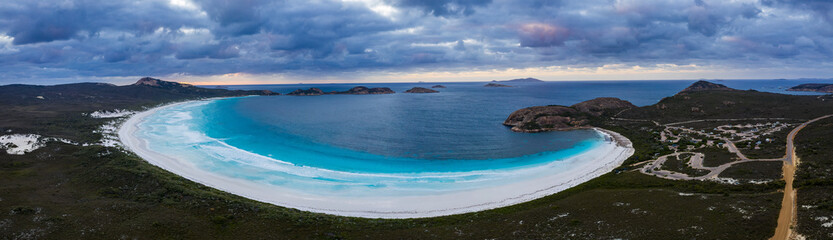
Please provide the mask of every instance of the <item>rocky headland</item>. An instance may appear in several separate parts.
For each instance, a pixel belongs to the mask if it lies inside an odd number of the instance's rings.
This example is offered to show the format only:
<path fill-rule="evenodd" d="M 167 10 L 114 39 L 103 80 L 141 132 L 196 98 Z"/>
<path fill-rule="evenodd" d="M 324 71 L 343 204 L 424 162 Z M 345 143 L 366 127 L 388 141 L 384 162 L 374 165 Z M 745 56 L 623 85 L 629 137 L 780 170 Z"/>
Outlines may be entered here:
<path fill-rule="evenodd" d="M 802 84 L 790 88 L 786 90 L 789 91 L 799 91 L 812 92 L 829 93 L 833 93 L 833 84 L 826 84 L 810 83 L 808 84 Z"/>
<path fill-rule="evenodd" d="M 627 101 L 616 98 L 597 98 L 567 107 L 558 105 L 528 107 L 514 112 L 505 120 L 503 124 L 510 127 L 512 131 L 521 132 L 534 132 L 555 131 L 568 130 L 593 127 L 588 124 L 592 118 L 604 115 L 612 115 L 625 109 L 635 108 L 636 106 Z"/>

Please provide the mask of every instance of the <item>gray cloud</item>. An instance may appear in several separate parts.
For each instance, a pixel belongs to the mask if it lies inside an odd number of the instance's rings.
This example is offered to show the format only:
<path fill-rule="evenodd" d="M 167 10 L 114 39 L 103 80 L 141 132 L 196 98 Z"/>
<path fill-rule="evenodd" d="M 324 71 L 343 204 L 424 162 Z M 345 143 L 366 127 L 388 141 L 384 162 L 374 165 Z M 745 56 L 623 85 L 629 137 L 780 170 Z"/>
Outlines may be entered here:
<path fill-rule="evenodd" d="M 737 68 L 807 66 L 825 66 L 832 62 L 833 32 L 831 25 L 833 2 L 817 0 L 792 1 L 642 0 L 525 1 L 519 0 L 380 0 L 385 6 L 372 6 L 362 2 L 285 0 L 279 1 L 249 0 L 210 0 L 184 1 L 153 0 L 136 2 L 124 0 L 106 1 L 69 0 L 39 1 L 10 0 L 0 2 L 0 78 L 5 79 L 40 79 L 94 76 L 122 76 L 178 74 L 209 75 L 240 72 L 260 74 L 285 73 L 330 75 L 366 71 L 392 71 L 497 69 L 548 66 L 599 66 L 612 63 L 639 65 L 664 64 L 711 64 Z"/>

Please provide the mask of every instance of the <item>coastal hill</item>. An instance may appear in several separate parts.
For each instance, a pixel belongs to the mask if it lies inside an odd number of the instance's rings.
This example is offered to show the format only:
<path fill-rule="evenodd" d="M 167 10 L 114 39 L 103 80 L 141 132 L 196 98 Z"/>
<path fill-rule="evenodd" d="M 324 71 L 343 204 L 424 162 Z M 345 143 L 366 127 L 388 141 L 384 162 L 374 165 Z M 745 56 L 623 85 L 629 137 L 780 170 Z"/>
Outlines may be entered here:
<path fill-rule="evenodd" d="M 826 84 L 811 83 L 807 84 L 803 84 L 789 88 L 787 91 L 799 91 L 814 92 L 829 93 L 833 93 L 833 84 Z"/>
<path fill-rule="evenodd" d="M 7 116 L 19 116 L 14 118 L 6 117 L 0 118 L 0 129 L 37 133 L 77 140 L 83 140 L 87 138 L 96 138 L 97 134 L 92 132 L 101 124 L 93 120 L 89 120 L 81 114 L 101 110 L 112 110 L 117 109 L 140 110 L 148 106 L 178 101 L 217 97 L 227 97 L 257 95 L 280 95 L 267 90 L 232 90 L 212 88 L 205 88 L 152 78 L 142 78 L 133 84 L 121 86 L 105 83 L 77 83 L 46 86 L 17 84 L 0 86 L 0 115 Z M 77 135 L 79 126 L 82 130 L 83 136 Z"/>
<path fill-rule="evenodd" d="M 544 82 L 544 81 L 534 78 L 518 78 L 520 79 L 502 80 L 494 80 L 491 82 L 504 82 L 521 83 L 531 83 L 540 82 Z"/>
<path fill-rule="evenodd" d="M 440 92 L 432 89 L 431 89 L 419 87 L 415 87 L 404 92 L 407 93 L 437 93 Z"/>
<path fill-rule="evenodd" d="M 298 89 L 285 95 L 298 96 L 310 96 L 327 95 L 344 94 L 357 95 L 380 94 L 391 94 L 395 92 L 389 88 L 385 87 L 375 88 L 369 88 L 362 86 L 357 86 L 345 91 L 338 92 L 340 91 L 325 92 L 320 89 L 316 88 L 310 88 L 306 90 Z"/>
<path fill-rule="evenodd" d="M 740 90 L 729 88 L 723 85 L 702 81 L 698 81 L 674 96 L 664 98 L 654 105 L 637 108 L 622 112 L 618 117 L 633 119 L 649 119 L 663 123 L 688 121 L 694 119 L 727 119 L 744 118 L 752 116 L 766 118 L 808 119 L 827 112 L 833 112 L 833 104 L 829 96 L 803 96 L 761 92 L 753 90 Z M 783 104 L 787 101 L 791 104 Z"/>
<path fill-rule="evenodd" d="M 567 107 L 563 106 L 542 106 L 525 108 L 512 113 L 503 124 L 512 127 L 512 131 L 533 132 L 560 130 L 589 127 L 591 121 L 601 121 L 607 117 L 612 117 L 649 120 L 661 123 L 682 122 L 694 119 L 731 119 L 755 117 L 761 118 L 808 119 L 833 112 L 833 96 L 800 96 L 761 92 L 750 90 L 744 91 L 730 88 L 724 85 L 703 81 L 698 81 L 673 96 L 664 98 L 654 105 L 637 107 L 625 101 L 613 98 L 600 98 Z M 782 104 L 787 102 L 792 104 Z"/>
<path fill-rule="evenodd" d="M 684 94 L 696 92 L 709 91 L 738 91 L 721 84 L 717 84 L 702 80 L 701 80 L 694 83 L 677 94 Z"/>
<path fill-rule="evenodd" d="M 589 127 L 588 124 L 591 118 L 606 115 L 611 116 L 616 113 L 626 109 L 635 108 L 636 106 L 627 101 L 616 98 L 597 98 L 592 100 L 579 103 L 569 107 L 556 105 L 530 107 L 518 110 L 509 115 L 503 124 L 512 127 L 511 130 L 518 132 L 534 132 L 551 131 L 568 130 Z"/>
<path fill-rule="evenodd" d="M 162 80 L 149 77 L 145 77 L 140 79 L 135 83 L 133 85 L 141 86 L 139 85 L 158 87 L 176 88 L 181 87 L 193 87 L 193 85 L 175 82 L 165 81 Z"/>

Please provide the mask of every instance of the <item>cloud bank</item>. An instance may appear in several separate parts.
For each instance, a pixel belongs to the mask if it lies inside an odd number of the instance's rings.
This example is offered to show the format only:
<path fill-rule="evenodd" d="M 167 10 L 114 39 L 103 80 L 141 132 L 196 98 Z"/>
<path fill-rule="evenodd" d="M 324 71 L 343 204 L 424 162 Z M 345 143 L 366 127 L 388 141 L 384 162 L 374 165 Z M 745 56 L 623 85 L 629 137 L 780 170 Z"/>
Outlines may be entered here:
<path fill-rule="evenodd" d="M 613 65 L 636 66 L 719 66 L 724 69 L 780 69 L 799 78 L 807 68 L 823 75 L 833 62 L 833 2 L 817 0 L 788 1 L 784 0 L 584 0 L 580 1 L 508 0 L 196 0 L 99 1 L 79 0 L 8 0 L 0 2 L 0 83 L 53 83 L 58 79 L 113 78 L 132 76 L 215 76 L 237 73 L 244 74 L 293 76 L 304 79 L 324 79 L 336 76 L 365 76 L 380 73 L 400 73 L 482 71 L 529 68 L 549 69 L 594 68 Z"/>

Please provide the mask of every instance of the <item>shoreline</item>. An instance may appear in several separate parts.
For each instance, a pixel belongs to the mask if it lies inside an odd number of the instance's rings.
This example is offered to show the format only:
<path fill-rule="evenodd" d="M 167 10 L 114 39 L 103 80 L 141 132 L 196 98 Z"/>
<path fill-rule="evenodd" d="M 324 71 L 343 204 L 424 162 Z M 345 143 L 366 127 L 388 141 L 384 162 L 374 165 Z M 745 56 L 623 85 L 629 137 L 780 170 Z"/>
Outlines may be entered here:
<path fill-rule="evenodd" d="M 634 153 L 631 142 L 623 136 L 615 132 L 599 128 L 592 128 L 609 140 L 598 147 L 591 150 L 563 160 L 576 162 L 568 172 L 563 172 L 504 185 L 436 195 L 399 197 L 326 197 L 307 194 L 282 187 L 229 177 L 199 169 L 187 162 L 148 149 L 146 140 L 135 137 L 134 133 L 145 118 L 164 108 L 200 101 L 211 101 L 217 99 L 206 99 L 174 103 L 153 108 L 136 114 L 130 117 L 119 126 L 118 135 L 125 149 L 134 153 L 151 164 L 190 180 L 225 192 L 262 202 L 300 210 L 344 216 L 374 218 L 387 218 L 391 219 L 433 217 L 482 211 L 518 204 L 550 195 L 575 186 L 607 173 L 619 166 Z"/>

